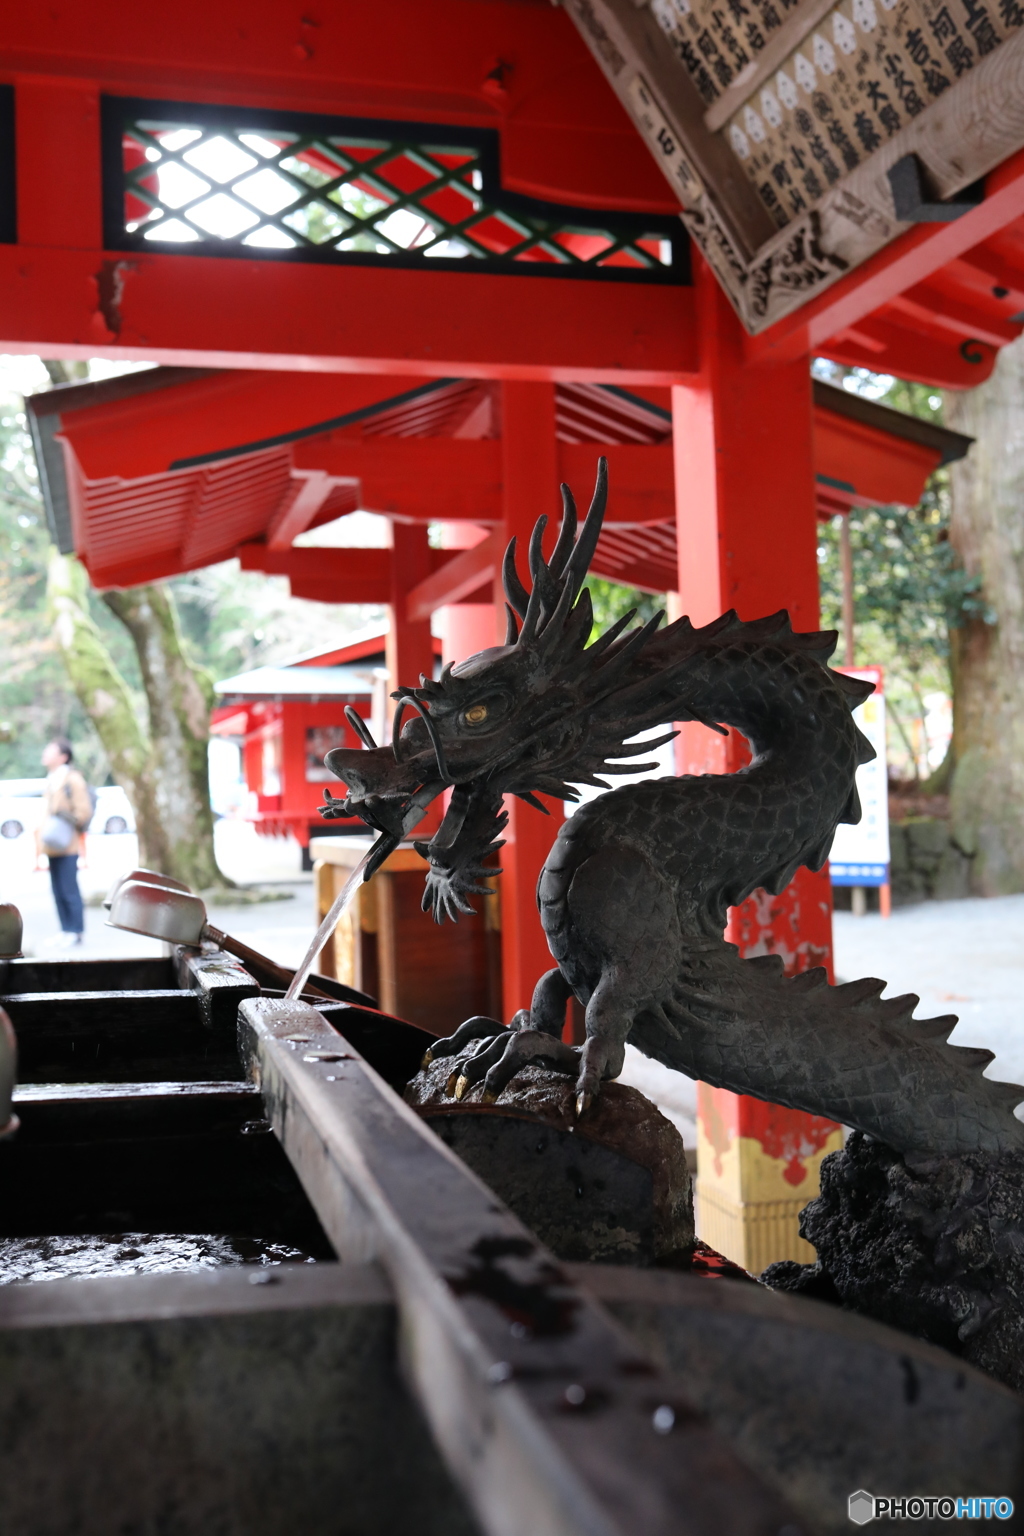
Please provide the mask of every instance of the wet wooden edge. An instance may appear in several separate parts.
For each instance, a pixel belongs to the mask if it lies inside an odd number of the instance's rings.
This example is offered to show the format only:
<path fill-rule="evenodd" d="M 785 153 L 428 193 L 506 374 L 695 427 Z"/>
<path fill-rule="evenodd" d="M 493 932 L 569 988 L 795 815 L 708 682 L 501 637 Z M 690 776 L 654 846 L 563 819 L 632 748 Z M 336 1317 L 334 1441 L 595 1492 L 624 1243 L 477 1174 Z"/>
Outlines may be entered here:
<path fill-rule="evenodd" d="M 800 1532 L 801 1524 L 693 1408 L 683 1385 L 660 1371 L 610 1315 L 418 1118 L 313 1007 L 258 998 L 242 1003 L 239 1020 L 241 1051 L 263 1092 L 268 1116 L 343 1264 L 378 1261 L 389 1276 L 399 1311 L 403 1367 L 449 1468 L 489 1536 L 753 1536 L 775 1536 L 784 1525 Z M 654 1412 L 668 1406 L 675 1421 L 669 1433 L 656 1432 Z"/>

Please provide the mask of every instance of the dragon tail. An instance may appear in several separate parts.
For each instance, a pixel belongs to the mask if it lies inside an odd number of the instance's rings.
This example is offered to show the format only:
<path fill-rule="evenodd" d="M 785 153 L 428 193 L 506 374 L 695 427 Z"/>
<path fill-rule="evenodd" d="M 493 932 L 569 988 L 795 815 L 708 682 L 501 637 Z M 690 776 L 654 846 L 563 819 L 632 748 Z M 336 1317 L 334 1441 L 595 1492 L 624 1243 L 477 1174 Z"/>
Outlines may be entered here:
<path fill-rule="evenodd" d="M 906 1155 L 939 1155 L 1024 1149 L 1024 1124 L 1014 1116 L 1014 1107 L 1024 1099 L 1024 1088 L 984 1077 L 984 1068 L 994 1059 L 991 1051 L 947 1044 L 958 1017 L 915 1019 L 916 995 L 881 1000 L 886 983 L 872 977 L 832 987 L 821 968 L 788 979 L 778 955 L 742 960 L 733 945 L 713 940 L 695 950 L 663 1008 L 637 1017 L 630 1038 L 639 1048 L 669 1066 L 720 1087 L 837 1120 L 865 1132 Z"/>

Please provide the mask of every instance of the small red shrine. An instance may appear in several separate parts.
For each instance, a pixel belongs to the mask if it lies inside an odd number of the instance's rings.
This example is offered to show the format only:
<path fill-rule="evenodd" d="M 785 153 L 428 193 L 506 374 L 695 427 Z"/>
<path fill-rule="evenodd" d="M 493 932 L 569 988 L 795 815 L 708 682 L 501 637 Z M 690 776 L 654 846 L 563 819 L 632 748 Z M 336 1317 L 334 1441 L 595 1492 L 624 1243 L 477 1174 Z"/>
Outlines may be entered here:
<path fill-rule="evenodd" d="M 339 820 L 324 824 L 316 809 L 324 803 L 324 786 L 338 793 L 337 779 L 324 767 L 325 753 L 339 747 L 358 747 L 359 741 L 344 714 L 348 706 L 369 723 L 378 740 L 384 737 L 380 722 L 387 713 L 386 635 L 382 632 L 358 639 L 347 646 L 301 657 L 279 666 L 264 666 L 215 683 L 220 700 L 211 714 L 211 734 L 237 741 L 241 748 L 243 775 L 254 806 L 245 813 L 261 836 L 293 835 L 303 850 L 303 868 L 310 868 L 308 851 L 310 837 L 366 830 L 363 822 Z M 434 652 L 440 658 L 441 644 L 437 639 Z"/>

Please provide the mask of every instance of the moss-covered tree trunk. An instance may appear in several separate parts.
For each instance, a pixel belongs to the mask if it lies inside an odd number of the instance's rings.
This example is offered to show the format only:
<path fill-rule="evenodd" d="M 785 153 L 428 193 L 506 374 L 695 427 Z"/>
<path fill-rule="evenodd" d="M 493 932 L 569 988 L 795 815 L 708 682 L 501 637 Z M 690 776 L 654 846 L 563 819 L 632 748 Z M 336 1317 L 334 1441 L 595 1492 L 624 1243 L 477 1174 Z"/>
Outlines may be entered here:
<path fill-rule="evenodd" d="M 212 686 L 206 675 L 191 665 L 184 653 L 174 610 L 166 590 L 153 586 L 105 595 L 109 607 L 127 627 L 137 650 L 148 705 L 149 731 L 139 722 L 136 704 L 88 611 L 86 574 L 76 559 L 53 552 L 49 566 L 48 591 L 56 636 L 73 688 L 97 730 L 115 777 L 129 796 L 136 814 L 141 862 L 202 890 L 224 882 L 215 862 L 206 754 Z"/>
<path fill-rule="evenodd" d="M 214 856 L 212 811 L 209 796 L 208 749 L 210 712 L 214 698 L 212 678 L 190 662 L 184 652 L 177 615 L 167 590 L 159 584 L 103 593 L 104 602 L 129 630 L 137 652 L 150 715 L 150 737 L 158 812 L 168 851 L 170 871 L 198 890 L 221 883 Z"/>
<path fill-rule="evenodd" d="M 951 805 L 954 836 L 964 851 L 974 856 L 972 881 L 981 895 L 1024 891 L 1024 340 L 1002 348 L 992 378 L 974 390 L 948 397 L 947 424 L 976 438 L 966 459 L 952 467 L 952 511 L 949 536 L 968 574 L 980 579 L 980 598 L 953 634 L 954 754 Z"/>
<path fill-rule="evenodd" d="M 87 610 L 87 576 L 77 560 L 52 552 L 48 570 L 48 595 L 55 637 L 75 692 L 98 733 L 115 778 L 128 795 L 137 816 L 140 858 L 147 866 L 163 869 L 167 853 L 157 806 L 149 738 L 137 714 L 136 705 L 124 680 L 114 664 L 100 634 Z"/>

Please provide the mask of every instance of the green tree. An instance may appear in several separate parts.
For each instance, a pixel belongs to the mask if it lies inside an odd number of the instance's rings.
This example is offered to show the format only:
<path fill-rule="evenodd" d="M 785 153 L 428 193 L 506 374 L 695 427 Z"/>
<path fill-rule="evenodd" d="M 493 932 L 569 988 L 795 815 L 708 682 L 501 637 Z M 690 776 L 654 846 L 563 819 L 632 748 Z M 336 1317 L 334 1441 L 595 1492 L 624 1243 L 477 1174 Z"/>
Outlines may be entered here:
<path fill-rule="evenodd" d="M 69 684 L 48 616 L 46 581 L 50 542 L 43 514 L 35 464 L 20 401 L 0 399 L 0 636 L 5 662 L 0 678 L 0 717 L 12 727 L 0 745 L 0 778 L 41 776 L 40 754 L 45 741 L 58 733 L 75 741 L 77 757 L 91 782 L 106 783 L 111 768 L 99 739 Z M 101 631 L 122 662 L 132 649 L 120 625 L 105 610 L 99 615 Z M 128 680 L 137 707 L 143 706 L 136 668 L 134 677 L 128 664 Z"/>
<path fill-rule="evenodd" d="M 655 613 L 668 607 L 665 594 L 651 594 L 614 581 L 591 577 L 586 584 L 590 591 L 595 621 L 593 634 L 594 638 L 602 632 L 631 609 L 637 609 L 636 623 L 644 623 L 653 617 Z"/>
<path fill-rule="evenodd" d="M 853 565 L 855 660 L 860 665 L 879 664 L 886 668 L 890 711 L 916 773 L 916 753 L 908 733 L 908 717 L 924 719 L 926 693 L 937 691 L 953 694 L 952 661 L 956 634 L 966 615 L 982 607 L 978 579 L 965 573 L 949 540 L 950 501 L 947 475 L 934 475 L 918 507 L 854 508 L 848 515 Z M 819 538 L 822 627 L 841 629 L 842 591 L 839 517 L 821 529 Z M 933 792 L 947 786 L 953 760 L 950 754 L 929 785 Z"/>
<path fill-rule="evenodd" d="M 931 477 L 917 508 L 898 506 L 855 508 L 847 513 L 853 562 L 855 661 L 861 665 L 875 664 L 884 666 L 890 717 L 905 750 L 909 773 L 917 777 L 917 749 L 911 739 L 910 722 L 924 719 L 926 693 L 942 691 L 956 699 L 955 675 L 959 633 L 966 622 L 985 621 L 989 612 L 978 575 L 965 570 L 949 534 L 952 505 L 950 471 L 942 468 Z M 931 387 L 820 362 L 814 371 L 832 382 L 850 381 L 859 391 L 892 407 L 942 425 L 946 404 L 944 396 Z M 841 629 L 842 595 L 840 536 L 842 517 L 819 527 L 819 570 L 823 627 Z M 955 759 L 952 742 L 945 761 L 924 786 L 933 793 L 948 789 Z"/>
<path fill-rule="evenodd" d="M 34 458 L 20 398 L 0 393 L 0 638 L 4 643 L 5 666 L 0 677 L 0 777 L 39 777 L 41 747 L 55 734 L 69 736 L 88 780 L 98 784 L 115 780 L 124 786 L 136 810 L 143 860 L 202 889 L 222 882 L 214 862 L 205 759 L 213 676 L 227 676 L 257 662 L 341 643 L 352 628 L 381 617 L 381 609 L 338 607 L 291 599 L 286 579 L 239 571 L 235 561 L 131 592 L 97 594 L 76 561 L 55 559 L 45 522 Z M 85 365 L 48 362 L 44 367 L 54 385 L 83 377 Z"/>
<path fill-rule="evenodd" d="M 216 865 L 207 766 L 210 709 L 213 699 L 212 679 L 186 657 L 171 595 L 161 583 L 103 595 L 106 603 L 128 631 L 136 652 L 148 709 L 141 714 L 89 611 L 87 575 L 77 559 L 52 551 L 49 559 L 48 590 L 53 632 L 74 690 L 101 741 L 117 781 L 123 785 L 136 811 L 141 861 L 200 890 L 225 883 Z"/>

